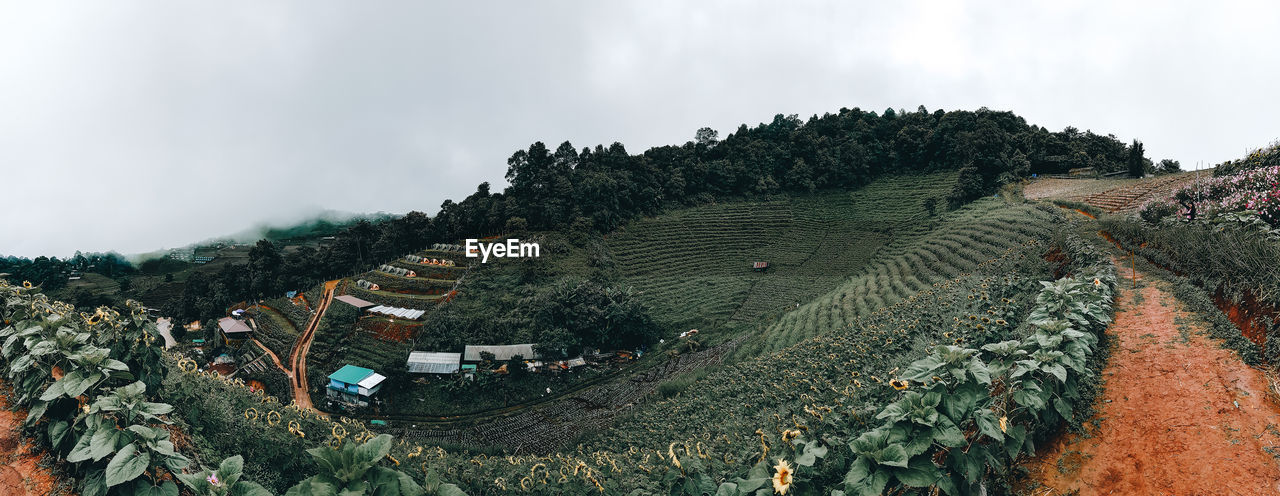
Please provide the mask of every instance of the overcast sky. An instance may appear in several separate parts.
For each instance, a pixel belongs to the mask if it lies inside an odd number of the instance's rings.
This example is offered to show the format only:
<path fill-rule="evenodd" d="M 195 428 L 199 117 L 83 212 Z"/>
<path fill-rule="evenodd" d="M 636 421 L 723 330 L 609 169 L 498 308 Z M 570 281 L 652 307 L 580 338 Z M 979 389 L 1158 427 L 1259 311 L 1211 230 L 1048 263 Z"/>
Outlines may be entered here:
<path fill-rule="evenodd" d="M 28 256 L 109 250 L 131 253 L 174 247 L 270 221 L 281 222 L 323 209 L 356 212 L 435 211 L 445 198 L 464 198 L 483 180 L 504 188 L 505 158 L 536 140 L 585 146 L 620 141 L 634 154 L 654 145 L 688 142 L 698 127 L 711 126 L 726 135 L 743 122 L 754 125 L 780 113 L 808 116 L 845 108 L 1009 109 L 1055 131 L 1068 125 L 1143 141 L 1151 159 L 1177 158 L 1185 167 L 1231 159 L 1280 137 L 1277 51 L 1280 46 L 1280 8 L 1222 7 L 1203 2 L 1117 6 L 1113 2 L 875 3 L 619 2 L 394 2 L 126 1 L 69 3 L 0 1 L 0 254 Z"/>

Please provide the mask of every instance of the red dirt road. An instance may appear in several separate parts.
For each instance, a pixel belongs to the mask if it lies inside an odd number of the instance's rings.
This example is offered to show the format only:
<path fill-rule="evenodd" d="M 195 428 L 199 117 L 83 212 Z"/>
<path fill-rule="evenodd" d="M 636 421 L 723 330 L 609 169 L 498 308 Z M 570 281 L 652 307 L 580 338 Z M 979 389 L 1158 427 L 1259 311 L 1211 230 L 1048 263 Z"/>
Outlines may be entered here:
<path fill-rule="evenodd" d="M 1116 321 L 1108 331 L 1117 342 L 1103 373 L 1106 382 L 1099 407 L 1100 426 L 1087 438 L 1068 434 L 1041 450 L 1041 455 L 1028 464 L 1032 479 L 1042 486 L 1026 491 L 1037 496 L 1075 492 L 1081 495 L 1280 495 L 1280 459 L 1267 451 L 1280 455 L 1280 413 L 1263 372 L 1246 365 L 1232 352 L 1197 331 L 1206 325 L 1194 314 L 1183 310 L 1166 283 L 1136 272 L 1139 288 L 1131 289 L 1128 266 L 1120 270 Z M 1117 268 L 1129 265 L 1117 260 Z"/>
<path fill-rule="evenodd" d="M 59 488 L 59 483 L 48 470 L 38 465 L 41 455 L 32 451 L 32 447 L 23 438 L 18 430 L 26 416 L 24 412 L 14 412 L 9 410 L 7 393 L 0 395 L 0 452 L 0 494 L 8 496 L 46 496 L 66 493 Z"/>
<path fill-rule="evenodd" d="M 329 306 L 333 298 L 336 286 L 339 281 L 333 280 L 325 283 L 322 301 L 303 332 L 292 349 L 288 358 L 288 367 L 283 364 L 278 356 L 263 344 L 255 339 L 253 340 L 272 360 L 276 366 L 289 377 L 293 388 L 293 402 L 300 408 L 315 410 L 317 414 L 327 416 L 327 414 L 314 409 L 308 393 L 308 383 L 306 375 L 306 357 L 318 325 Z"/>
<path fill-rule="evenodd" d="M 315 314 L 300 338 L 289 359 L 292 370 L 294 403 L 302 408 L 314 410 L 308 391 L 309 386 L 307 378 L 306 363 L 306 357 L 319 323 L 332 301 L 338 280 L 325 282 L 323 296 Z"/>

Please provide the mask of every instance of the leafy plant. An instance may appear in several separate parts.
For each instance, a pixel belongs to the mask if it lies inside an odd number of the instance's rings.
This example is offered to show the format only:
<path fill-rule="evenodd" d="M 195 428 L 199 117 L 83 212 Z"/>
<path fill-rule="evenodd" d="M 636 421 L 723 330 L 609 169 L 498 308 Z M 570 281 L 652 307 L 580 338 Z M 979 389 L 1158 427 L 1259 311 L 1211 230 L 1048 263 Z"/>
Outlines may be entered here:
<path fill-rule="evenodd" d="M 321 473 L 302 481 L 287 492 L 287 496 L 315 495 L 319 496 L 338 495 L 419 496 L 429 494 L 438 494 L 444 496 L 455 496 L 463 493 L 454 485 L 428 480 L 430 493 L 416 482 L 407 474 L 378 464 L 391 450 L 392 436 L 383 434 L 358 445 L 346 444 L 337 449 L 322 447 L 307 450 L 321 468 Z"/>
<path fill-rule="evenodd" d="M 252 482 L 241 480 L 243 469 L 243 456 L 235 456 L 224 459 L 216 470 L 205 469 L 199 472 L 190 474 L 178 474 L 177 478 L 194 493 L 198 496 L 271 496 L 271 493 L 261 486 Z"/>

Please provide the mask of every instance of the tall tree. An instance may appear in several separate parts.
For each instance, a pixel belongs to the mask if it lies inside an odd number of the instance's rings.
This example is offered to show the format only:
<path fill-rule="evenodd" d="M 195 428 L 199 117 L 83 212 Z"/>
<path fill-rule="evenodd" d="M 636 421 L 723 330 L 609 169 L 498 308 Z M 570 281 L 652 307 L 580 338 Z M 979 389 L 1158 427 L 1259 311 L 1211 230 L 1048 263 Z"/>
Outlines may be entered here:
<path fill-rule="evenodd" d="M 1137 178 L 1142 177 L 1145 173 L 1145 157 L 1143 144 L 1139 141 L 1135 139 L 1129 149 L 1128 157 L 1126 163 L 1130 176 Z"/>

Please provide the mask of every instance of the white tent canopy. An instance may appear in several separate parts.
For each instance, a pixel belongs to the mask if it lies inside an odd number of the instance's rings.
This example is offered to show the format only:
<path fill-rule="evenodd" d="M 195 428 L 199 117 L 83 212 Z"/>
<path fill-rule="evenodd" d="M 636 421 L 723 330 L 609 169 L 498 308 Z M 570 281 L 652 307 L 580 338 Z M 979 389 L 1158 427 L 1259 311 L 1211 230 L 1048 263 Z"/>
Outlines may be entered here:
<path fill-rule="evenodd" d="M 427 312 L 424 310 L 412 309 L 380 305 L 369 309 L 368 312 L 403 319 L 416 320 Z"/>

